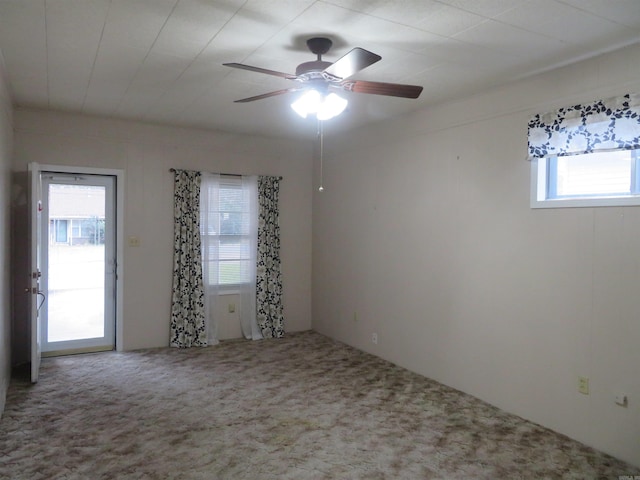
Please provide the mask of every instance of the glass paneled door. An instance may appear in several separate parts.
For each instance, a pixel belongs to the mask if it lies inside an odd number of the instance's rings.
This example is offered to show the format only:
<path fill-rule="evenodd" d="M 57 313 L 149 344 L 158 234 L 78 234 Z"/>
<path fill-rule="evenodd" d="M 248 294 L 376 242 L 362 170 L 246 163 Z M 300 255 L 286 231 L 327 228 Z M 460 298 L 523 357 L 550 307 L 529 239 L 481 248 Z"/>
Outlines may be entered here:
<path fill-rule="evenodd" d="M 41 217 L 42 289 L 46 295 L 46 300 L 42 308 L 42 353 L 50 355 L 115 349 L 115 298 L 116 276 L 115 227 L 115 177 L 100 175 L 79 175 L 42 172 L 42 213 Z"/>

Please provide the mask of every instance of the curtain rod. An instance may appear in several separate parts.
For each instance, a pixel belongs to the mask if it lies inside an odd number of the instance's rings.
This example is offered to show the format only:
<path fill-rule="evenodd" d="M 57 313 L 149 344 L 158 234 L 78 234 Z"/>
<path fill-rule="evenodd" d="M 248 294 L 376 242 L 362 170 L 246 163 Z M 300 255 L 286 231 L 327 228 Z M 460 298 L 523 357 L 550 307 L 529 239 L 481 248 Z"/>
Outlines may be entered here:
<path fill-rule="evenodd" d="M 224 176 L 240 177 L 244 175 L 241 174 L 238 174 L 222 173 L 215 172 L 216 174 Z M 176 170 L 175 168 L 170 168 L 169 171 L 173 173 L 177 171 Z M 279 180 L 283 180 L 283 178 L 284 177 L 281 176 L 277 177 Z M 213 172 L 207 172 L 210 173 L 215 173 Z"/>

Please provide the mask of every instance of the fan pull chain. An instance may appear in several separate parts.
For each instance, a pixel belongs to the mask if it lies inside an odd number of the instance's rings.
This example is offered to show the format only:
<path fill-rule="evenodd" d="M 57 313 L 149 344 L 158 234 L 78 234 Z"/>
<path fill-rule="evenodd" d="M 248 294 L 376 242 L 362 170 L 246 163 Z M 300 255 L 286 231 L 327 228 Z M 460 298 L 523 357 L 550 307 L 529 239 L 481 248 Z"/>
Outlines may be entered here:
<path fill-rule="evenodd" d="M 320 167 L 320 185 L 318 189 L 319 192 L 323 192 L 324 188 L 323 187 L 323 139 L 324 135 L 323 134 L 323 130 L 322 121 L 318 119 L 318 133 L 319 145 Z"/>

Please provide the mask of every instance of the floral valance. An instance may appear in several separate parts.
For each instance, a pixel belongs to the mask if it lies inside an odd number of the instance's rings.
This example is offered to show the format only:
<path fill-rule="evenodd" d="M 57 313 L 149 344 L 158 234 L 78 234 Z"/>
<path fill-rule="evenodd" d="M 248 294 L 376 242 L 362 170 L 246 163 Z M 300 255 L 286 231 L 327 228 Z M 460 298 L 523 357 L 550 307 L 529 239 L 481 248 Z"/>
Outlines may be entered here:
<path fill-rule="evenodd" d="M 533 116 L 528 123 L 528 153 L 529 159 L 590 153 L 594 151 L 632 149 L 640 148 L 640 94 L 628 94 L 623 96 L 560 109 L 556 111 Z"/>

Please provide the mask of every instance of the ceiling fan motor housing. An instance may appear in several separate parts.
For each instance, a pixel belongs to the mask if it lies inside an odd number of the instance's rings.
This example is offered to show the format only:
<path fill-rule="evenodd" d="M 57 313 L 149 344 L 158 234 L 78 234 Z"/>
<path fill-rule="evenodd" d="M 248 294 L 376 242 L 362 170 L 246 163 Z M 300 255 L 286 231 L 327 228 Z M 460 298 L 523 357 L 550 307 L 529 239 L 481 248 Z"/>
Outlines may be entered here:
<path fill-rule="evenodd" d="M 331 65 L 332 65 L 332 62 L 328 62 L 320 60 L 305 62 L 299 65 L 296 69 L 296 75 L 299 76 L 315 72 L 320 73 Z"/>
<path fill-rule="evenodd" d="M 306 43 L 310 51 L 316 55 L 320 56 L 328 52 L 331 47 L 333 42 L 329 38 L 323 37 L 315 37 L 307 39 Z"/>

